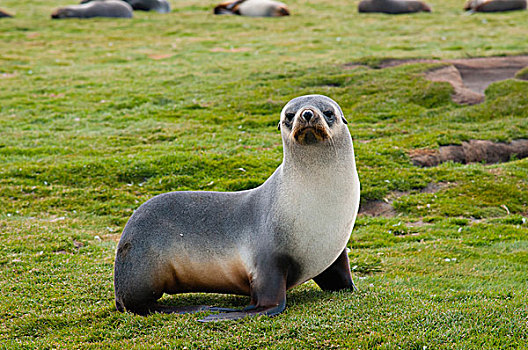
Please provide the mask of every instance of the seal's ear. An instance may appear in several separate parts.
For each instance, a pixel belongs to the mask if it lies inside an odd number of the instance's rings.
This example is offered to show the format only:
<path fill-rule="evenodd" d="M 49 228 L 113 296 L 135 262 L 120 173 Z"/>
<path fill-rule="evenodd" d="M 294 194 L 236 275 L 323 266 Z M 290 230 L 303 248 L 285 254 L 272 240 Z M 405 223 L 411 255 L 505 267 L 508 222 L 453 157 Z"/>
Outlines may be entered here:
<path fill-rule="evenodd" d="M 348 124 L 347 120 L 344 118 L 344 116 L 341 118 L 344 124 Z"/>
<path fill-rule="evenodd" d="M 281 124 L 279 120 L 278 127 L 279 132 L 281 129 L 280 123 Z"/>

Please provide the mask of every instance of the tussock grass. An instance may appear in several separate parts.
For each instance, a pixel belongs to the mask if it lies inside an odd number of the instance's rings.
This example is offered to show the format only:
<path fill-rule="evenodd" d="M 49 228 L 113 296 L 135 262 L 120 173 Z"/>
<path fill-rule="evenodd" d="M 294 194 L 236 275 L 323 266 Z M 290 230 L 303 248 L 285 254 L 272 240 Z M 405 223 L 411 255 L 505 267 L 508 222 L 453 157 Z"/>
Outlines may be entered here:
<path fill-rule="evenodd" d="M 431 169 L 413 167 L 407 152 L 416 148 L 432 148 L 474 139 L 502 141 L 528 137 L 528 81 L 510 80 L 489 85 L 484 104 L 460 107 L 450 100 L 451 86 L 424 80 L 423 73 L 433 65 L 415 64 L 380 70 L 347 64 L 357 62 L 374 66 L 384 58 L 452 58 L 526 53 L 526 11 L 497 14 L 464 15 L 459 1 L 431 1 L 434 13 L 396 16 L 356 14 L 356 2 L 317 0 L 288 2 L 293 16 L 280 19 L 257 19 L 211 15 L 214 2 L 172 2 L 172 14 L 136 13 L 133 20 L 106 19 L 51 21 L 48 16 L 55 7 L 71 3 L 67 0 L 22 2 L 11 0 L 1 3 L 17 17 L 0 21 L 0 286 L 0 348 L 300 348 L 477 348 L 482 349 L 525 348 L 528 341 L 528 237 L 528 161 L 524 159 L 496 165 L 446 163 Z M 276 127 L 280 110 L 289 99 L 307 93 L 325 93 L 340 103 L 350 123 L 362 186 L 362 202 L 383 199 L 395 192 L 396 218 L 360 217 L 352 234 L 350 260 L 359 293 L 324 293 L 310 282 L 289 292 L 287 312 L 277 317 L 204 325 L 196 323 L 197 315 L 156 315 L 145 318 L 113 311 L 112 269 L 114 250 L 126 220 L 137 206 L 155 194 L 176 190 L 241 190 L 261 184 L 281 162 L 282 147 Z M 248 303 L 244 297 L 194 294 L 163 298 L 167 304 L 208 304 L 239 307 Z M 422 191 L 430 184 L 443 184 L 437 192 Z"/>

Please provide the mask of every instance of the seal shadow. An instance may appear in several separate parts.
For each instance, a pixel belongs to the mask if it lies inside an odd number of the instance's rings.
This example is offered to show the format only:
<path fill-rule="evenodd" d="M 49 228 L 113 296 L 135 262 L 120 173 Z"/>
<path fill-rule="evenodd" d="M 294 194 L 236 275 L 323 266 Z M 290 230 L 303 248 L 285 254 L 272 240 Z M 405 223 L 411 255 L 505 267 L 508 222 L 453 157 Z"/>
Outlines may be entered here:
<path fill-rule="evenodd" d="M 246 296 L 228 294 L 206 293 L 186 293 L 182 294 L 171 295 L 165 294 L 158 302 L 160 305 L 181 307 L 184 306 L 205 305 L 216 308 L 223 308 L 242 309 L 250 304 L 250 297 Z M 335 292 L 321 290 L 315 285 L 299 286 L 287 292 L 286 303 L 286 308 L 291 310 L 301 305 L 311 305 L 327 299 L 333 299 L 337 293 L 343 293 L 343 291 Z M 217 311 L 202 310 L 198 312 L 212 313 Z M 349 292 L 357 294 L 359 292 Z"/>
<path fill-rule="evenodd" d="M 250 301 L 250 297 L 246 296 L 228 294 L 210 293 L 186 293 L 182 294 L 178 294 L 172 295 L 164 294 L 162 298 L 157 301 L 160 305 L 181 307 L 182 306 L 205 305 L 213 307 L 242 308 L 248 305 Z"/>

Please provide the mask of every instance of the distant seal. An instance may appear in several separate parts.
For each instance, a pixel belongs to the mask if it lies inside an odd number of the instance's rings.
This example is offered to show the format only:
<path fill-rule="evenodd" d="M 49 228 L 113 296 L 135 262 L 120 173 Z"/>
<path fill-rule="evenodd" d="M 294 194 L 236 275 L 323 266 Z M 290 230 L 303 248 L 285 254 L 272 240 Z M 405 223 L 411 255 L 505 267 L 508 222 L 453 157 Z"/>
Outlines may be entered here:
<path fill-rule="evenodd" d="M 465 3 L 464 10 L 468 11 L 481 12 L 498 12 L 518 10 L 522 10 L 527 8 L 527 0 L 470 0 Z"/>
<path fill-rule="evenodd" d="M 155 11 L 161 13 L 169 13 L 171 9 L 168 0 L 121 0 L 126 2 L 132 6 L 133 10 L 150 11 Z M 96 1 L 106 1 L 104 0 L 82 0 L 80 4 Z"/>
<path fill-rule="evenodd" d="M 274 17 L 289 16 L 290 12 L 285 4 L 281 2 L 270 0 L 237 0 L 235 1 L 229 1 L 221 3 L 214 8 L 214 14 L 220 15 L 225 14 L 237 15 L 255 17 Z"/>
<path fill-rule="evenodd" d="M 0 9 L 0 18 L 9 18 L 13 17 L 12 15 Z"/>
<path fill-rule="evenodd" d="M 420 12 L 431 12 L 430 6 L 421 1 L 413 0 L 362 0 L 358 6 L 358 11 L 361 13 L 367 13 L 376 12 L 390 14 L 400 14 Z"/>
<path fill-rule="evenodd" d="M 131 6 L 125 2 L 120 0 L 108 0 L 104 1 L 96 1 L 79 5 L 72 5 L 56 9 L 51 16 L 53 19 L 76 18 L 110 17 L 117 18 L 129 18 L 133 17 L 133 12 Z"/>
<path fill-rule="evenodd" d="M 283 143 L 283 162 L 262 185 L 254 189 L 237 192 L 171 192 L 154 197 L 139 207 L 128 221 L 117 247 L 114 274 L 115 300 L 118 311 L 126 310 L 139 314 L 160 313 L 181 313 L 205 310 L 225 312 L 204 317 L 203 322 L 235 319 L 258 315 L 275 315 L 285 310 L 287 290 L 312 278 L 324 290 L 354 289 L 346 248 L 358 211 L 360 186 L 356 170 L 352 140 L 340 107 L 330 98 L 320 95 L 308 95 L 293 99 L 282 109 L 279 126 Z M 236 310 L 198 306 L 177 307 L 157 304 L 157 300 L 165 293 L 172 294 L 186 292 L 211 292 L 247 295 L 251 297 L 250 305 L 242 310 Z"/>

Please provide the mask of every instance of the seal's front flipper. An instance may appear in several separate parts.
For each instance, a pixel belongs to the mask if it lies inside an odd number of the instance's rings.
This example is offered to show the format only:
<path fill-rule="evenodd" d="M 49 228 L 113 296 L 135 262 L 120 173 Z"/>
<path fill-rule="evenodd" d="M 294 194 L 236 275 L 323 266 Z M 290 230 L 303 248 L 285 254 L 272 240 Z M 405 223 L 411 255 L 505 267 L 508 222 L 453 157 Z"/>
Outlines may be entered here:
<path fill-rule="evenodd" d="M 202 319 L 197 321 L 205 323 L 208 322 L 214 322 L 231 320 L 235 320 L 247 317 L 252 317 L 262 315 L 272 317 L 282 312 L 285 308 L 286 304 L 285 298 L 281 304 L 273 306 L 253 308 L 247 311 L 241 311 L 224 313 L 209 315 Z"/>
<path fill-rule="evenodd" d="M 351 274 L 348 256 L 346 247 L 333 264 L 320 274 L 313 279 L 320 288 L 326 291 L 335 291 L 345 289 L 357 291 L 357 289 L 353 282 Z"/>
<path fill-rule="evenodd" d="M 291 266 L 284 262 L 287 260 L 280 258 L 270 259 L 270 255 L 263 255 L 263 260 L 258 264 L 255 276 L 259 276 L 251 281 L 251 302 L 249 306 L 240 311 L 210 315 L 198 321 L 203 322 L 211 322 L 231 320 L 263 315 L 268 316 L 274 316 L 282 312 L 286 306 L 286 283 L 288 274 Z"/>

